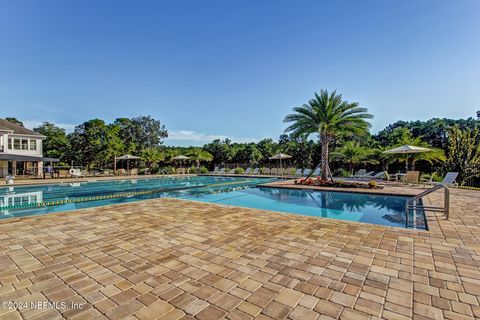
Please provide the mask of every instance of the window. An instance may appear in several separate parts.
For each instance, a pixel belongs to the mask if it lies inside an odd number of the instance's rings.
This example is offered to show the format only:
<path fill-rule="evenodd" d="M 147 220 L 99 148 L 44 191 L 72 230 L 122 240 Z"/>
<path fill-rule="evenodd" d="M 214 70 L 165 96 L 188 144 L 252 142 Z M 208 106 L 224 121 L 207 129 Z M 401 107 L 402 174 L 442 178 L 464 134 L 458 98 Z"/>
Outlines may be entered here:
<path fill-rule="evenodd" d="M 36 150 L 37 148 L 37 141 L 35 140 L 30 140 L 30 150 Z"/>
<path fill-rule="evenodd" d="M 20 146 L 21 140 L 19 139 L 13 139 L 13 149 L 18 150 L 22 149 L 21 148 L 21 144 Z"/>
<path fill-rule="evenodd" d="M 21 139 L 21 149 L 24 150 L 28 150 L 28 139 Z"/>
<path fill-rule="evenodd" d="M 8 140 L 8 149 L 12 150 L 13 148 L 13 140 L 14 139 L 10 138 Z"/>

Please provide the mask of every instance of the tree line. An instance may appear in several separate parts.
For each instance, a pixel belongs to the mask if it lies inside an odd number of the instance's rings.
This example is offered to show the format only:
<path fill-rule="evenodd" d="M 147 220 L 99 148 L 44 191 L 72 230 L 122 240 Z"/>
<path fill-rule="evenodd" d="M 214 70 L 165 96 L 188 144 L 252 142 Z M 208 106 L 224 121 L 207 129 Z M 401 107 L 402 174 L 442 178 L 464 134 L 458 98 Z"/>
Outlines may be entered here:
<path fill-rule="evenodd" d="M 278 164 L 268 159 L 281 151 L 292 156 L 287 165 L 302 168 L 312 168 L 318 164 L 322 164 L 322 174 L 330 170 L 333 175 L 347 175 L 360 168 L 393 172 L 404 170 L 406 162 L 409 168 L 440 176 L 449 171 L 460 171 L 460 181 L 476 174 L 480 161 L 480 121 L 473 118 L 456 120 L 435 118 L 425 121 L 397 121 L 375 134 L 370 133 L 368 119 L 373 117 L 357 103 L 345 102 L 339 94 L 323 90 L 302 106 L 293 109 L 293 113 L 284 117 L 288 127 L 278 139 L 267 138 L 252 143 L 235 143 L 228 139 L 217 139 L 200 147 L 170 147 L 163 144 L 169 132 L 160 121 L 148 116 L 130 118 L 119 118 L 109 124 L 100 119 L 93 119 L 76 126 L 72 132 L 67 134 L 65 130 L 47 121 L 33 130 L 46 136 L 43 145 L 44 156 L 59 158 L 64 166 L 73 164 L 91 169 L 105 169 L 113 167 L 114 156 L 132 154 L 141 157 L 142 166 L 154 169 L 174 165 L 173 157 L 180 155 L 188 156 L 190 160 L 181 164 L 199 168 L 203 166 L 211 170 L 214 166 L 273 166 Z M 404 144 L 432 148 L 432 152 L 404 155 L 387 155 L 382 151 Z M 17 118 L 7 118 L 7 120 L 23 125 Z"/>

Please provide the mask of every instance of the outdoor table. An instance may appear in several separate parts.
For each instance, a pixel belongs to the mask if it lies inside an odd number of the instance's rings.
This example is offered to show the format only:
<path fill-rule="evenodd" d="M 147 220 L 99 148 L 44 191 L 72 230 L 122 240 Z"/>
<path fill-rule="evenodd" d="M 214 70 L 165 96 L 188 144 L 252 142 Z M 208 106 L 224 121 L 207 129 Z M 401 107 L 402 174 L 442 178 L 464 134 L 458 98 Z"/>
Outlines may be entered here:
<path fill-rule="evenodd" d="M 396 173 L 396 181 L 400 181 L 402 177 L 404 177 L 408 174 L 404 173 Z"/>

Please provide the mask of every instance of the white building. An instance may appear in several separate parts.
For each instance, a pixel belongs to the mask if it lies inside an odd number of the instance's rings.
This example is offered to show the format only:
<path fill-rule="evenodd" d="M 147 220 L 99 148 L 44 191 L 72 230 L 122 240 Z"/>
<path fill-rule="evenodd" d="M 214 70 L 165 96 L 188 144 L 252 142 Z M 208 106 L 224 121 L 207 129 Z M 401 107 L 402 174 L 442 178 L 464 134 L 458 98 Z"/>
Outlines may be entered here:
<path fill-rule="evenodd" d="M 45 158 L 43 156 L 42 142 L 45 138 L 45 136 L 16 124 L 11 123 L 3 119 L 0 119 L 0 177 L 4 177 L 8 175 L 25 175 L 38 177 L 43 175 L 43 162 L 54 162 L 59 159 Z"/>

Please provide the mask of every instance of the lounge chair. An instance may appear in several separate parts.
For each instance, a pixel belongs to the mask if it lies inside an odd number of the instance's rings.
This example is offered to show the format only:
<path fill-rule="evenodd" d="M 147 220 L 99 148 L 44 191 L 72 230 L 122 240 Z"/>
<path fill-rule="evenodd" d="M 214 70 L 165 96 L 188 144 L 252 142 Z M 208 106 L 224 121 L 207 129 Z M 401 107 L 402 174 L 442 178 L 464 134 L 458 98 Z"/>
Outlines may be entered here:
<path fill-rule="evenodd" d="M 225 168 L 221 168 L 218 172 L 218 174 L 223 175 L 226 173 Z"/>
<path fill-rule="evenodd" d="M 409 184 L 413 184 L 418 183 L 419 179 L 419 171 L 408 171 L 405 176 L 405 183 Z"/>
<path fill-rule="evenodd" d="M 255 168 L 251 174 L 254 175 L 258 175 L 259 173 L 260 168 L 259 170 L 259 168 Z"/>
<path fill-rule="evenodd" d="M 86 174 L 82 173 L 81 169 L 80 169 L 73 168 L 69 170 L 69 173 L 71 177 L 77 178 L 81 177 L 85 177 L 85 175 Z M 122 169 L 120 170 L 125 170 L 123 169 Z"/>
<path fill-rule="evenodd" d="M 437 182 L 429 181 L 424 183 L 427 184 L 440 184 L 447 185 L 452 185 L 456 187 L 458 186 L 458 182 L 457 184 L 456 180 L 459 174 L 458 172 L 447 172 L 447 173 L 444 178 L 441 182 Z"/>
<path fill-rule="evenodd" d="M 317 167 L 314 171 L 312 175 L 313 176 L 318 177 L 316 176 L 320 176 L 321 172 L 321 168 L 319 167 Z"/>
<path fill-rule="evenodd" d="M 135 169 L 131 169 L 129 173 L 131 175 L 138 175 L 138 169 L 134 168 Z"/>
<path fill-rule="evenodd" d="M 272 173 L 270 169 L 271 168 L 263 168 L 261 171 L 262 174 L 266 175 L 270 175 Z"/>
<path fill-rule="evenodd" d="M 301 176 L 302 176 L 302 170 L 303 169 L 300 168 L 296 169 L 296 170 L 294 174 L 294 176 L 298 176 L 296 177 Z"/>
<path fill-rule="evenodd" d="M 273 168 L 270 170 L 270 174 L 274 176 L 278 175 L 279 174 L 279 170 L 277 168 Z"/>
<path fill-rule="evenodd" d="M 235 174 L 235 169 L 231 169 L 229 172 L 228 170 L 228 174 Z"/>
<path fill-rule="evenodd" d="M 352 176 L 353 178 L 360 177 L 364 177 L 367 173 L 366 169 L 360 169 L 353 175 Z"/>
<path fill-rule="evenodd" d="M 251 167 L 249 167 L 245 170 L 244 174 L 249 175 L 247 174 L 251 174 L 251 169 L 252 171 Z"/>
<path fill-rule="evenodd" d="M 219 170 L 219 167 L 215 167 L 213 171 L 210 173 L 214 174 L 218 174 Z"/>
<path fill-rule="evenodd" d="M 312 171 L 311 169 L 307 168 L 305 170 L 304 168 L 303 175 L 305 176 L 309 176 Z"/>

